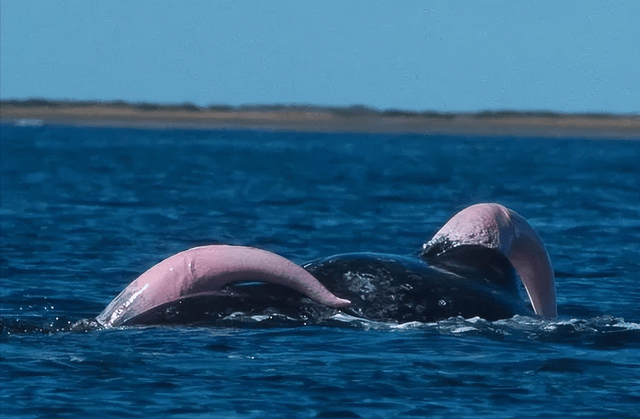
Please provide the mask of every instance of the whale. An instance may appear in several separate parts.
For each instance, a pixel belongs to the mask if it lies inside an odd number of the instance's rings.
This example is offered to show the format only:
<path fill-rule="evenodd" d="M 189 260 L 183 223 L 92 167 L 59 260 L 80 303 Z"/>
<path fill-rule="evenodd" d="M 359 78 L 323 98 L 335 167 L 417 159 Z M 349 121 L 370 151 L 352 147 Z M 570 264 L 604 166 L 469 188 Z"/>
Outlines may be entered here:
<path fill-rule="evenodd" d="M 277 315 L 309 324 L 325 321 L 340 313 L 368 320 L 398 322 L 432 322 L 454 317 L 479 317 L 492 321 L 520 315 L 553 318 L 557 317 L 555 277 L 549 255 L 539 235 L 526 219 L 514 211 L 496 203 L 483 203 L 470 206 L 457 213 L 428 241 L 416 253 L 405 255 L 390 253 L 346 253 L 321 258 L 298 265 L 284 257 L 268 251 L 247 246 L 211 245 L 188 249 L 161 261 L 143 273 L 120 292 L 95 319 L 104 328 L 140 325 L 215 323 L 236 313 L 265 316 Z"/>

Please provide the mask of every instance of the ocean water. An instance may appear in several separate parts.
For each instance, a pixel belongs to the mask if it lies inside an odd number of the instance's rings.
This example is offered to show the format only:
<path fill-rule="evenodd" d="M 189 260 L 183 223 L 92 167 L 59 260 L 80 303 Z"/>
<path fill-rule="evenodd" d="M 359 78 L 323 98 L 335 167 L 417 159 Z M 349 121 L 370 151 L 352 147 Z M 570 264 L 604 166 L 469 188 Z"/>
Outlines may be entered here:
<path fill-rule="evenodd" d="M 499 137 L 291 133 L 256 131 L 99 128 L 59 126 L 2 126 L 0 138 L 0 414 L 3 418 L 88 417 L 353 418 L 475 417 L 599 417 L 638 418 L 640 412 L 640 141 Z M 86 325 L 136 276 L 168 255 L 199 245 L 221 243 L 253 246 L 276 252 L 298 263 L 338 253 L 363 251 L 412 254 L 455 212 L 477 202 L 499 202 L 521 213 L 538 229 L 550 252 L 557 279 L 559 318 L 550 322 L 522 316 L 496 322 L 459 318 L 433 323 L 385 324 L 338 315 L 332 324 L 307 326 L 274 324 L 250 318 L 230 322 L 228 327 L 178 326 L 101 329 Z"/>

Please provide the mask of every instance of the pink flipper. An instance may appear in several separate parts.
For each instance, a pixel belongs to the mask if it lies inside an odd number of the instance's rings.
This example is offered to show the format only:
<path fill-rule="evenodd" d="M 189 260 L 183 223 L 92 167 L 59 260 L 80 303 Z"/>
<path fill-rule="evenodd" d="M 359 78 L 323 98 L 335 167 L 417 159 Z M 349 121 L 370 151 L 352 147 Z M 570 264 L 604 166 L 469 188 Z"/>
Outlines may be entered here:
<path fill-rule="evenodd" d="M 260 281 L 274 283 L 291 288 L 324 305 L 335 308 L 348 307 L 351 301 L 338 298 L 329 291 L 314 277 L 299 266 L 285 258 L 270 252 L 250 247 L 217 245 L 211 245 L 190 249 L 167 258 L 145 272 L 124 289 L 105 309 L 96 319 L 103 326 L 116 326 L 124 324 L 134 317 L 164 304 L 190 297 L 204 296 L 213 294 L 227 284 L 242 281 Z"/>
<path fill-rule="evenodd" d="M 511 262 L 522 281 L 526 290 L 535 313 L 544 317 L 557 318 L 556 292 L 554 275 L 550 259 L 542 241 L 530 224 L 519 214 L 501 205 L 493 203 L 472 205 L 459 212 L 444 225 L 425 246 L 444 240 L 449 241 L 454 247 L 460 245 L 479 245 L 500 250 Z"/>

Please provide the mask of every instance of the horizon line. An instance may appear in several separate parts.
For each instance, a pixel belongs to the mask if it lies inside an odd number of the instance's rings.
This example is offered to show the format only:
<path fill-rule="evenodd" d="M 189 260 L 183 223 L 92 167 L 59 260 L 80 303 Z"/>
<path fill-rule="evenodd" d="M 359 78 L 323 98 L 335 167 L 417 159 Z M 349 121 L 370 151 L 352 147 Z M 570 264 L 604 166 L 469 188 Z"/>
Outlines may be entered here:
<path fill-rule="evenodd" d="M 580 116 L 591 117 L 629 117 L 640 116 L 638 113 L 593 112 L 572 112 L 548 110 L 521 110 L 505 108 L 499 108 L 474 111 L 448 111 L 426 110 L 416 111 L 397 108 L 380 109 L 369 105 L 357 104 L 340 106 L 305 104 L 301 103 L 264 103 L 233 105 L 217 103 L 201 106 L 189 101 L 175 102 L 130 101 L 119 99 L 110 100 L 54 99 L 49 99 L 41 97 L 29 97 L 22 99 L 16 98 L 0 99 L 0 105 L 10 105 L 23 107 L 96 106 L 130 107 L 148 111 L 160 110 L 213 111 L 225 112 L 242 111 L 320 111 L 340 114 L 346 112 L 352 115 L 408 116 L 451 116 L 458 115 L 481 116 L 521 116 L 544 117 Z"/>

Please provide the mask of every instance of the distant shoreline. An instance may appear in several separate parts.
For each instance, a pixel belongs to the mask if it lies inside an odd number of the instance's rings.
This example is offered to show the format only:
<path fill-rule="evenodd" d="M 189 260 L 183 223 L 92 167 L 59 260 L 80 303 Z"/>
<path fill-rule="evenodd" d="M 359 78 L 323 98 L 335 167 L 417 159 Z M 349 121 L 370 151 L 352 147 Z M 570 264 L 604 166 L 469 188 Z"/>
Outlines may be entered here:
<path fill-rule="evenodd" d="M 394 133 L 511 136 L 640 139 L 640 115 L 586 114 L 567 114 L 547 112 L 528 112 L 506 111 L 467 113 L 414 112 L 397 110 L 380 111 L 360 106 L 337 108 L 306 106 L 261 105 L 236 107 L 223 106 L 198 107 L 192 104 L 166 105 L 145 103 L 57 101 L 30 99 L 21 101 L 13 100 L 0 102 L 0 122 L 22 125 L 53 124 L 110 127 L 219 129 L 239 129 L 312 132 Z"/>

